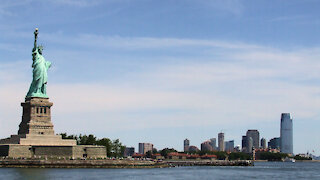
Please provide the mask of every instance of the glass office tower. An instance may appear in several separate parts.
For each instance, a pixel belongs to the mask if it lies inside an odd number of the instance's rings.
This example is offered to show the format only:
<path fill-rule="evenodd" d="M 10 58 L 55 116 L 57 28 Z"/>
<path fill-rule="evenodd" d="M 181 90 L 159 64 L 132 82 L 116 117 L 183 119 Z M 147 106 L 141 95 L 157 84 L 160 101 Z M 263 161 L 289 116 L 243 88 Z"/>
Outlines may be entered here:
<path fill-rule="evenodd" d="M 280 150 L 282 153 L 286 153 L 293 154 L 293 124 L 292 119 L 290 115 L 290 113 L 282 113 L 281 116 L 281 121 L 280 138 Z"/>

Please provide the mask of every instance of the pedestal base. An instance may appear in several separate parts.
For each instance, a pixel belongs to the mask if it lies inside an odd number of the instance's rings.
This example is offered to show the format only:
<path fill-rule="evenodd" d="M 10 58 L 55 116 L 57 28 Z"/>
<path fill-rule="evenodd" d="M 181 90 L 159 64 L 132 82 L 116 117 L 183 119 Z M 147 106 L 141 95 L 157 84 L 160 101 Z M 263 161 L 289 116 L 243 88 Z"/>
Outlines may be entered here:
<path fill-rule="evenodd" d="M 51 146 L 72 146 L 77 145 L 76 140 L 68 139 L 62 139 L 61 135 L 40 135 L 26 134 L 24 135 L 11 135 L 11 137 L 10 138 L 2 139 L 0 140 L 0 144 L 11 144 L 30 145 Z"/>

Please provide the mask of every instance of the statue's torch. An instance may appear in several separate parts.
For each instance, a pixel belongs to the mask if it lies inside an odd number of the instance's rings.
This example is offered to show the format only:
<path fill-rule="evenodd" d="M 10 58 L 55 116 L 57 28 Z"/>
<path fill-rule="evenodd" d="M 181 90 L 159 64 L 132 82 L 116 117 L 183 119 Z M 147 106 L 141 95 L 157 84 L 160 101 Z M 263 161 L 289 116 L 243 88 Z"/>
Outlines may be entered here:
<path fill-rule="evenodd" d="M 35 36 L 35 38 L 37 38 L 38 32 L 38 28 L 36 28 L 34 32 Z"/>

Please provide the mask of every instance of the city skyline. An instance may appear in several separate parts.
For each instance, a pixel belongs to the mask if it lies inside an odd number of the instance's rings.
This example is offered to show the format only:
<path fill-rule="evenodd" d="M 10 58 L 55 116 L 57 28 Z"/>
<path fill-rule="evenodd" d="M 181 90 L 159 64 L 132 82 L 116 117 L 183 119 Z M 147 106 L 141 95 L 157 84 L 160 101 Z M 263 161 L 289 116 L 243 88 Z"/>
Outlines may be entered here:
<path fill-rule="evenodd" d="M 159 149 L 170 146 L 182 152 L 181 141 L 187 137 L 193 145 L 199 146 L 204 141 L 216 136 L 221 131 L 225 133 L 225 141 L 234 140 L 234 145 L 241 145 L 241 138 L 248 129 L 257 129 L 267 141 L 275 137 L 280 137 L 280 114 L 288 112 L 294 117 L 293 153 L 303 153 L 315 151 L 315 155 L 320 155 L 320 140 L 311 138 L 319 136 L 320 98 L 319 72 L 320 40 L 318 34 L 320 14 L 318 10 L 320 2 L 314 1 L 271 1 L 212 0 L 204 1 L 188 0 L 183 2 L 163 0 L 163 1 L 132 0 L 106 1 L 95 0 L 91 1 L 79 0 L 63 1 L 59 0 L 45 1 L 26 0 L 16 1 L 2 0 L 0 7 L 0 138 L 4 138 L 9 134 L 15 134 L 21 118 L 19 105 L 24 99 L 31 81 L 32 49 L 34 28 L 38 27 L 40 32 L 39 40 L 44 46 L 44 55 L 52 64 L 49 74 L 47 90 L 49 98 L 56 104 L 52 109 L 56 133 L 80 134 L 94 134 L 99 137 L 119 138 L 123 144 L 138 149 L 138 142 L 151 142 Z"/>

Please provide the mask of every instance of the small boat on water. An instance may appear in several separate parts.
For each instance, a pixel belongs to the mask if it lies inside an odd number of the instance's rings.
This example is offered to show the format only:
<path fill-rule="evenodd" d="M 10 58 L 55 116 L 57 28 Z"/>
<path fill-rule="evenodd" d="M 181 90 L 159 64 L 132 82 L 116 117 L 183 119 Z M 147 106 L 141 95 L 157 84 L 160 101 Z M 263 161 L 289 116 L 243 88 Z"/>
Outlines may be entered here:
<path fill-rule="evenodd" d="M 285 162 L 290 162 L 294 163 L 296 161 L 294 160 L 296 159 L 287 157 L 282 161 Z"/>

